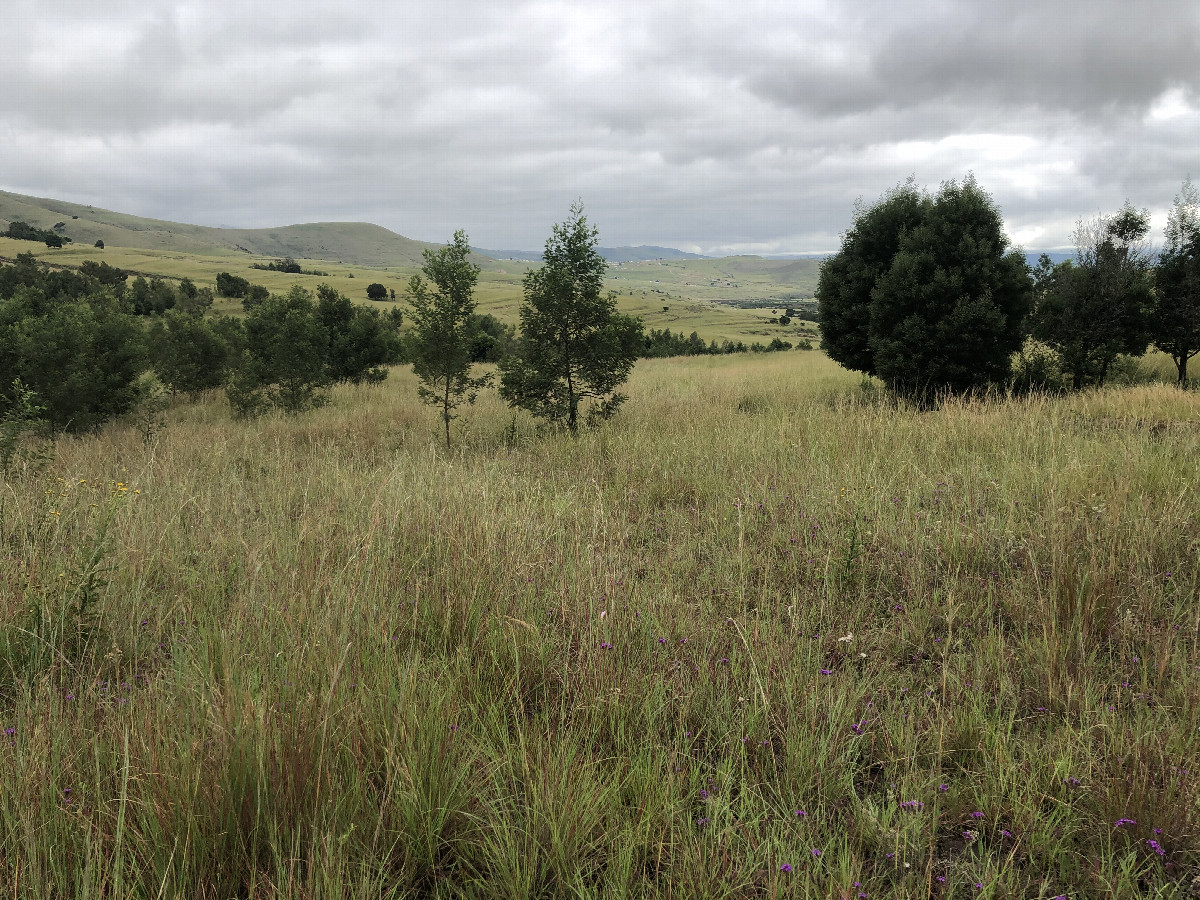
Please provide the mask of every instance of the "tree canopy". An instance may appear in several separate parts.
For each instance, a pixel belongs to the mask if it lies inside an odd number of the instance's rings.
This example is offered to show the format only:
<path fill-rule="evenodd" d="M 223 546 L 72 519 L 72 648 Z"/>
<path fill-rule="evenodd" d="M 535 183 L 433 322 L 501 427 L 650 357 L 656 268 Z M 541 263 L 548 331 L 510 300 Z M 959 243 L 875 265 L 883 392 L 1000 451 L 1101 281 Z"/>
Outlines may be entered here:
<path fill-rule="evenodd" d="M 598 251 L 599 232 L 589 225 L 580 202 L 572 205 L 568 221 L 554 225 L 543 253 L 543 266 L 527 273 L 523 281 L 524 299 L 520 309 L 521 338 L 516 354 L 501 360 L 501 394 L 509 404 L 552 422 L 565 424 L 572 432 L 577 430 L 582 402 L 589 401 L 586 418 L 591 421 L 610 417 L 627 398 L 616 390 L 626 381 L 643 345 L 642 320 L 616 312 L 615 294 L 604 291 L 603 282 L 608 263 Z"/>
<path fill-rule="evenodd" d="M 1032 324 L 1033 335 L 1057 351 L 1076 390 L 1088 384 L 1102 384 L 1115 358 L 1120 354 L 1140 355 L 1146 350 L 1150 336 L 1150 314 L 1153 301 L 1150 271 L 1151 256 L 1145 242 L 1149 229 L 1149 212 L 1135 209 L 1128 201 L 1117 214 L 1079 222 L 1075 230 L 1076 259 L 1053 265 L 1044 254 L 1035 272 L 1036 304 Z"/>
<path fill-rule="evenodd" d="M 1176 367 L 1178 383 L 1186 388 L 1188 381 L 1187 368 L 1189 360 L 1200 352 L 1200 195 L 1189 179 L 1184 182 L 1169 214 L 1165 232 L 1166 241 L 1155 272 L 1155 290 L 1150 318 L 1150 338 L 1158 349 L 1170 355 Z"/>
<path fill-rule="evenodd" d="M 909 181 L 885 195 L 875 206 L 857 209 L 854 223 L 843 239 L 841 251 L 823 264 L 817 291 L 824 347 L 831 357 L 847 367 L 880 377 L 899 393 L 918 399 L 932 398 L 946 392 L 959 393 L 1003 382 L 1008 377 L 1010 356 L 1020 348 L 1024 336 L 1023 325 L 1031 303 L 1031 284 L 1023 256 L 1009 246 L 997 207 L 972 176 L 963 182 L 947 181 L 934 197 L 921 192 Z"/>
<path fill-rule="evenodd" d="M 424 402 L 441 407 L 446 444 L 450 447 L 450 425 L 459 404 L 475 402 L 477 391 L 491 382 L 491 374 L 472 378 L 471 370 L 478 333 L 478 319 L 475 315 L 474 289 L 481 269 L 469 260 L 471 250 L 466 232 L 458 230 L 448 245 L 437 250 L 425 250 L 422 271 L 428 283 L 419 274 L 412 277 L 409 285 L 412 326 L 409 348 L 414 373 L 420 378 L 419 395 Z"/>

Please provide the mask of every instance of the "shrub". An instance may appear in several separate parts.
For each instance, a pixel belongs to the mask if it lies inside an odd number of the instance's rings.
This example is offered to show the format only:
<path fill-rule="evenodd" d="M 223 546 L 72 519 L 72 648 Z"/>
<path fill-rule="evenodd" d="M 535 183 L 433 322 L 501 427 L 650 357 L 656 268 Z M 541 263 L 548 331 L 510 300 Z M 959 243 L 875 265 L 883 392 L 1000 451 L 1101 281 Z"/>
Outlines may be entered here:
<path fill-rule="evenodd" d="M 224 383 L 240 354 L 240 340 L 231 340 L 231 331 L 241 331 L 241 323 L 233 319 L 225 319 L 223 325 L 199 316 L 173 310 L 152 324 L 149 331 L 149 341 L 154 369 L 161 381 L 173 391 L 183 393 L 195 393 L 219 387 Z"/>
<path fill-rule="evenodd" d="M 236 299 L 244 298 L 249 294 L 251 286 L 247 279 L 223 271 L 216 276 L 216 287 L 218 296 Z"/>
<path fill-rule="evenodd" d="M 45 273 L 43 285 L 24 286 L 7 297 L 0 296 L 0 383 L 10 384 L 17 378 L 38 396 L 46 420 L 54 430 L 86 430 L 132 409 L 140 397 L 136 379 L 149 365 L 145 332 L 137 320 L 125 312 L 112 293 L 92 287 L 92 292 L 79 296 L 45 291 L 46 286 L 53 287 L 60 273 Z"/>
<path fill-rule="evenodd" d="M 318 318 L 311 294 L 296 285 L 284 296 L 269 297 L 251 311 L 245 319 L 245 347 L 239 367 L 227 388 L 227 394 L 235 413 L 240 416 L 254 415 L 271 405 L 289 412 L 297 412 L 322 405 L 328 400 L 324 390 L 331 382 L 326 361 L 329 345 L 329 334 Z"/>

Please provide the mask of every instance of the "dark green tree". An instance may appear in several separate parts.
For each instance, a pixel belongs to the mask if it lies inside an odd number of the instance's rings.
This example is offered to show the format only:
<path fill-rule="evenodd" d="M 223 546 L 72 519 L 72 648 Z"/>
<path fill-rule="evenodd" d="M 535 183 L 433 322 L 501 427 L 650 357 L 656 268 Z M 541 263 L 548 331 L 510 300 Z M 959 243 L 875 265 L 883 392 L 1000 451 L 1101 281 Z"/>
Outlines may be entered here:
<path fill-rule="evenodd" d="M 1141 355 L 1148 347 L 1153 301 L 1149 252 L 1144 240 L 1149 230 L 1149 212 L 1137 209 L 1127 202 L 1117 214 L 1079 222 L 1075 231 L 1076 260 L 1053 265 L 1043 254 L 1034 273 L 1036 301 L 1032 324 L 1033 335 L 1059 353 L 1064 371 L 1070 374 L 1074 388 L 1103 383 L 1114 359 L 1120 354 Z"/>
<path fill-rule="evenodd" d="M 20 240 L 27 240 L 44 242 L 48 248 L 60 248 L 66 243 L 71 243 L 71 238 L 59 234 L 54 230 L 42 230 L 21 221 L 11 221 L 3 236 Z M 55 228 L 65 228 L 65 223 L 58 223 Z"/>
<path fill-rule="evenodd" d="M 134 314 L 146 316 L 162 313 L 175 307 L 177 300 L 176 292 L 168 283 L 161 279 L 156 277 L 147 282 L 142 276 L 138 276 L 131 285 L 129 294 Z"/>
<path fill-rule="evenodd" d="M 928 203 L 911 179 L 886 193 L 874 206 L 856 204 L 852 226 L 843 236 L 840 252 L 822 262 L 815 298 L 818 302 L 818 316 L 822 337 L 821 346 L 833 360 L 848 368 L 870 375 L 876 375 L 874 354 L 871 345 L 871 298 L 876 282 L 890 267 L 904 235 L 923 221 Z"/>
<path fill-rule="evenodd" d="M 400 341 L 396 326 L 392 325 L 374 309 L 366 309 L 355 305 L 344 295 L 327 285 L 317 287 L 317 316 L 329 334 L 328 373 L 333 382 L 374 383 L 383 381 L 387 376 L 387 366 L 398 362 L 400 355 Z"/>
<path fill-rule="evenodd" d="M 474 335 L 471 352 L 471 362 L 486 362 L 495 363 L 514 350 L 516 339 L 516 325 L 503 322 L 491 314 L 472 316 L 471 329 Z"/>
<path fill-rule="evenodd" d="M 1025 322 L 1032 303 L 1032 285 L 1024 255 L 1009 247 L 1000 214 L 990 197 L 970 175 L 963 183 L 945 182 L 935 197 L 926 199 L 922 221 L 904 232 L 890 266 L 877 280 L 872 291 L 870 333 L 876 375 L 902 394 L 924 402 L 945 393 L 962 393 L 1004 383 L 1008 379 L 1011 356 L 1022 347 Z"/>
<path fill-rule="evenodd" d="M 1166 241 L 1155 271 L 1155 290 L 1150 319 L 1150 337 L 1156 347 L 1171 356 L 1177 368 L 1178 385 L 1186 388 L 1188 381 L 1187 368 L 1189 360 L 1200 351 L 1200 194 L 1187 178 L 1175 199 L 1165 230 Z"/>
<path fill-rule="evenodd" d="M 524 408 L 537 417 L 564 424 L 574 433 L 578 426 L 581 402 L 590 400 L 586 419 L 593 421 L 611 416 L 627 398 L 616 390 L 626 381 L 644 344 L 641 319 L 616 312 L 615 293 L 604 291 L 603 281 L 608 263 L 598 251 L 598 231 L 589 225 L 579 202 L 572 205 L 568 221 L 554 225 L 543 254 L 543 265 L 524 276 L 524 300 L 520 309 L 521 341 L 516 353 L 500 361 L 502 380 L 500 392 L 510 406 Z"/>
<path fill-rule="evenodd" d="M 216 289 L 219 296 L 238 299 L 246 297 L 250 293 L 251 283 L 246 279 L 223 271 L 216 276 Z"/>
<path fill-rule="evenodd" d="M 409 286 L 412 326 L 407 348 L 414 372 L 420 380 L 419 395 L 423 402 L 441 407 L 446 444 L 450 447 L 450 424 L 462 402 L 473 403 L 479 390 L 490 383 L 491 375 L 471 377 L 472 351 L 476 336 L 474 289 L 481 269 L 468 259 L 471 252 L 467 235 L 460 229 L 448 245 L 436 251 L 425 250 L 422 271 L 428 283 L 419 274 L 412 277 Z"/>
<path fill-rule="evenodd" d="M 153 367 L 160 380 L 174 392 L 191 394 L 223 386 L 236 360 L 240 358 L 241 342 L 230 341 L 230 330 L 240 330 L 242 324 L 233 318 L 223 322 L 185 313 L 177 310 L 171 310 L 151 324 L 148 334 Z"/>
<path fill-rule="evenodd" d="M 366 293 L 369 300 L 376 301 L 385 301 L 388 297 L 388 291 L 385 285 L 378 283 L 370 283 L 366 289 Z"/>
<path fill-rule="evenodd" d="M 970 176 L 960 184 L 950 180 L 933 196 L 923 194 L 910 181 L 890 192 L 874 207 L 857 209 L 853 227 L 845 234 L 841 252 L 823 264 L 817 294 L 824 349 L 842 365 L 880 377 L 898 393 L 925 403 L 945 393 L 963 393 L 1006 381 L 1012 354 L 1020 348 L 1032 296 L 1031 283 L 1023 255 L 1009 247 L 999 212 L 990 197 Z"/>
<path fill-rule="evenodd" d="M 243 309 L 248 313 L 263 303 L 270 295 L 268 288 L 266 286 L 257 284 L 250 284 L 245 296 L 242 297 L 242 303 Z"/>
<path fill-rule="evenodd" d="M 70 272 L 51 272 L 20 264 L 0 269 L 0 382 L 8 386 L 18 379 L 35 394 L 46 421 L 55 430 L 82 431 L 96 427 L 111 418 L 129 412 L 142 397 L 138 379 L 149 363 L 145 332 L 140 323 L 126 312 L 118 299 L 86 278 Z"/>
<path fill-rule="evenodd" d="M 123 294 L 129 273 L 119 268 L 110 265 L 105 261 L 97 262 L 90 260 L 86 260 L 81 263 L 80 272 L 101 285 L 111 287 L 117 295 Z"/>
<path fill-rule="evenodd" d="M 328 400 L 325 391 L 331 381 L 327 364 L 329 334 L 317 316 L 312 294 L 299 286 L 294 286 L 286 295 L 269 297 L 251 311 L 244 320 L 245 346 L 239 366 L 227 387 L 227 394 L 236 415 L 253 415 L 272 405 L 288 412 L 297 412 L 321 405 Z"/>

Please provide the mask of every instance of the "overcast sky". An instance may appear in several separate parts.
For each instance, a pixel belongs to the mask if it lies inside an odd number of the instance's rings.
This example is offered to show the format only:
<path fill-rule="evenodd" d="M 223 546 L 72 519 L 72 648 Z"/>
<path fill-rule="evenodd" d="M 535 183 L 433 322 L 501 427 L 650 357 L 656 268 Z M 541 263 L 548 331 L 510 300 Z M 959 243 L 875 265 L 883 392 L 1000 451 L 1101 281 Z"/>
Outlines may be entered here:
<path fill-rule="evenodd" d="M 809 252 L 836 249 L 857 197 L 872 200 L 909 175 L 931 187 L 971 171 L 998 202 L 1013 240 L 1031 250 L 1066 246 L 1076 218 L 1116 209 L 1126 198 L 1155 212 L 1156 237 L 1184 176 L 1200 177 L 1200 4 L 1189 0 L 910 0 L 735 0 L 617 0 L 522 2 L 454 0 L 312 0 L 163 2 L 159 0 L 3 0 L 3 51 L 0 55 L 0 188 L 177 221 L 251 227 L 311 221 L 366 220 L 421 240 L 444 241 L 460 226 L 478 247 L 536 250 L 578 196 L 606 245 L 657 244 L 702 252 Z"/>

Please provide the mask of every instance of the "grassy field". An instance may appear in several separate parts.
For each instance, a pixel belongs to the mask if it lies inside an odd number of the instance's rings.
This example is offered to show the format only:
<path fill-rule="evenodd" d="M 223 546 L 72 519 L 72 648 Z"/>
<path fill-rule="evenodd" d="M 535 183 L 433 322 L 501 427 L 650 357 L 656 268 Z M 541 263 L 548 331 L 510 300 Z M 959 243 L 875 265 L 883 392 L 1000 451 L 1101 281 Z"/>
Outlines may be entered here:
<path fill-rule="evenodd" d="M 611 267 L 608 287 L 616 293 L 619 310 L 642 317 L 647 328 L 699 333 L 706 341 L 735 341 L 769 343 L 775 336 L 785 341 L 816 340 L 816 324 L 796 321 L 786 326 L 769 324 L 773 310 L 745 310 L 722 304 L 719 299 L 761 299 L 795 293 L 799 289 L 783 274 L 779 282 L 769 272 L 801 271 L 787 268 L 794 263 L 757 259 L 762 271 L 754 274 L 754 264 L 703 259 L 671 264 L 667 270 L 658 263 L 637 263 Z M 324 283 L 365 305 L 367 284 L 378 282 L 395 293 L 401 306 L 408 293 L 408 281 L 419 269 L 416 265 L 375 267 L 332 262 L 327 259 L 298 259 L 304 268 L 325 271 L 329 276 L 293 275 L 250 268 L 255 263 L 271 263 L 274 257 L 258 257 L 232 250 L 208 250 L 203 253 L 108 245 L 103 251 L 89 245 L 75 244 L 54 251 L 34 242 L 0 238 L 0 259 L 16 259 L 18 253 L 32 253 L 43 262 L 75 267 L 88 258 L 148 277 L 189 278 L 198 286 L 215 287 L 217 272 L 231 272 L 282 295 L 296 283 L 313 290 Z M 475 294 L 480 311 L 516 324 L 521 303 L 521 279 L 532 264 L 507 260 L 486 260 Z M 738 288 L 709 289 L 707 278 L 721 270 L 741 279 Z M 217 300 L 216 312 L 241 314 L 240 300 Z M 783 311 L 788 301 L 782 299 L 775 316 Z"/>
<path fill-rule="evenodd" d="M 621 415 L 578 439 L 542 432 L 488 394 L 456 424 L 454 452 L 440 450 L 436 413 L 416 403 L 414 378 L 399 370 L 383 386 L 338 389 L 331 406 L 298 418 L 234 422 L 220 399 L 173 405 L 161 432 L 122 425 L 60 442 L 50 469 L 0 482 L 0 892 L 13 898 L 448 897 L 1189 897 L 1200 882 L 1200 606 L 1200 395 L 1154 384 L 1053 399 L 952 404 L 933 413 L 900 409 L 816 352 L 639 362 Z"/>

